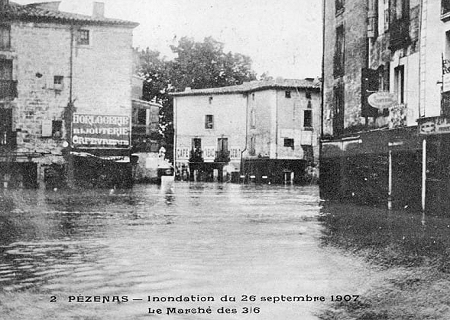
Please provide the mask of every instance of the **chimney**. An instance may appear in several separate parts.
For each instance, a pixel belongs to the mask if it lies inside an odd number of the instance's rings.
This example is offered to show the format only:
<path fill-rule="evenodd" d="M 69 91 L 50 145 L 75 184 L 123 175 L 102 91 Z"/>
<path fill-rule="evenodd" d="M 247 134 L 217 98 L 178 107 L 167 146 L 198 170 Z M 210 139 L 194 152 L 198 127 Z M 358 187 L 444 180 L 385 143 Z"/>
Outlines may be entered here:
<path fill-rule="evenodd" d="M 103 2 L 94 2 L 93 5 L 93 12 L 92 17 L 95 18 L 104 18 L 104 16 L 105 6 Z"/>

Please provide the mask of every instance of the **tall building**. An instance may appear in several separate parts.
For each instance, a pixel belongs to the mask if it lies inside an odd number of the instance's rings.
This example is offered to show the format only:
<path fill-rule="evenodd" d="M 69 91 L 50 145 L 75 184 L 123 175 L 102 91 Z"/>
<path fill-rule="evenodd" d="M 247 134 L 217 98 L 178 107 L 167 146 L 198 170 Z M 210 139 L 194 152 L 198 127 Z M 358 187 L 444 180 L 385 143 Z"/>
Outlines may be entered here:
<path fill-rule="evenodd" d="M 429 208 L 433 210 L 440 206 L 448 196 L 447 187 L 449 174 L 446 169 L 449 156 L 446 130 L 447 108 L 446 67 L 449 42 L 448 1 L 412 0 L 324 0 L 323 112 L 322 117 L 323 133 L 321 145 L 321 192 L 324 197 L 346 199 L 364 203 L 384 203 L 391 207 Z"/>
<path fill-rule="evenodd" d="M 272 182 L 296 181 L 301 182 L 305 174 L 305 168 L 318 160 L 318 139 L 320 135 L 320 82 L 316 79 L 290 80 L 284 79 L 263 81 L 254 81 L 235 86 L 194 90 L 188 89 L 183 92 L 174 93 L 175 155 L 175 163 L 178 170 L 187 170 L 193 180 L 201 172 L 207 180 L 223 180 L 224 176 L 237 181 L 241 175 L 248 180 Z"/>
<path fill-rule="evenodd" d="M 18 186 L 31 187 L 45 181 L 49 186 L 63 184 L 65 179 L 69 181 L 84 181 L 86 185 L 111 184 L 126 180 L 130 171 L 129 164 L 131 120 L 132 32 L 138 23 L 104 17 L 104 3 L 94 3 L 93 15 L 88 16 L 58 11 L 59 2 L 54 2 L 19 5 L 7 0 L 0 0 L 0 178 L 5 186 Z"/>

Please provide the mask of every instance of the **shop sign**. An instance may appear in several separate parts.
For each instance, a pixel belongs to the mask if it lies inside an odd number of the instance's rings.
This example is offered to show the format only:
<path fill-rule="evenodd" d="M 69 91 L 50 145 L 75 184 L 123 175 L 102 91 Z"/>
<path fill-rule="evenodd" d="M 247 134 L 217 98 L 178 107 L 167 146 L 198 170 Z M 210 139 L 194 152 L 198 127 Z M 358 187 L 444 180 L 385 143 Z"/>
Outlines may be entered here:
<path fill-rule="evenodd" d="M 214 147 L 204 147 L 203 150 L 203 156 L 204 160 L 214 160 L 216 155 L 216 148 Z"/>
<path fill-rule="evenodd" d="M 231 147 L 230 150 L 230 159 L 240 159 L 241 157 L 241 148 L 239 147 Z"/>
<path fill-rule="evenodd" d="M 430 119 L 420 124 L 419 125 L 419 133 L 422 134 L 441 134 L 450 133 L 450 121 L 445 118 L 433 118 L 435 119 Z"/>
<path fill-rule="evenodd" d="M 72 142 L 74 147 L 94 147 L 101 148 L 128 147 L 130 144 L 130 118 L 127 116 L 101 115 L 85 114 L 73 113 L 72 130 Z"/>
<path fill-rule="evenodd" d="M 445 92 L 450 91 L 450 60 L 448 59 L 442 59 L 442 91 Z"/>
<path fill-rule="evenodd" d="M 177 148 L 177 159 L 189 159 L 190 153 L 190 149 L 187 147 L 179 147 L 181 148 Z"/>
<path fill-rule="evenodd" d="M 368 102 L 372 107 L 383 110 L 392 106 L 397 103 L 397 100 L 394 94 L 390 93 L 391 92 L 379 91 L 381 92 L 376 92 L 371 94 L 368 98 Z"/>

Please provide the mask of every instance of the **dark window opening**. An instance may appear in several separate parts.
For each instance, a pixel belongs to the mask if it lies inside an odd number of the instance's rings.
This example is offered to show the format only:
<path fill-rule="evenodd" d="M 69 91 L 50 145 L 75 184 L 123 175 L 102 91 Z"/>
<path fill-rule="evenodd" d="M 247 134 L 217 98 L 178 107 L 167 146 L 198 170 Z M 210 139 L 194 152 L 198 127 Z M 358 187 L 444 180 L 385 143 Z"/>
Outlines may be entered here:
<path fill-rule="evenodd" d="M 306 128 L 311 128 L 312 126 L 312 110 L 304 110 L 304 121 L 303 126 Z"/>
<path fill-rule="evenodd" d="M 450 12 L 450 1 L 448 0 L 441 0 L 441 14 L 444 15 L 445 15 Z"/>
<path fill-rule="evenodd" d="M 52 123 L 52 136 L 54 139 L 58 139 L 62 137 L 62 120 L 53 120 Z"/>
<path fill-rule="evenodd" d="M 333 127 L 333 134 L 338 136 L 339 135 L 343 133 L 344 129 L 344 108 L 345 104 L 344 95 L 344 85 L 345 84 L 341 83 L 336 86 L 335 86 L 333 91 L 334 95 L 334 104 Z"/>
<path fill-rule="evenodd" d="M 284 147 L 289 147 L 293 149 L 294 149 L 294 139 L 290 138 L 284 138 Z"/>
<path fill-rule="evenodd" d="M 12 115 L 12 109 L 0 108 L 0 147 L 15 147 L 16 145 L 16 137 L 15 132 L 12 131 L 13 120 Z"/>
<path fill-rule="evenodd" d="M 405 82 L 404 75 L 404 66 L 399 66 L 394 69 L 394 70 L 395 92 L 397 96 L 397 101 L 401 104 L 403 104 L 405 100 L 405 95 L 404 86 Z"/>
<path fill-rule="evenodd" d="M 89 45 L 90 43 L 90 32 L 89 30 L 81 29 L 78 33 L 78 39 L 77 43 L 80 45 Z"/>
<path fill-rule="evenodd" d="M 146 125 L 147 119 L 147 110 L 145 109 L 138 109 L 137 114 L 137 122 L 136 124 L 142 125 Z"/>
<path fill-rule="evenodd" d="M 361 74 L 362 77 L 361 82 L 361 102 L 362 106 L 361 115 L 363 117 L 378 117 L 378 109 L 372 107 L 368 102 L 368 97 L 379 90 L 379 74 L 378 70 L 363 68 Z"/>
<path fill-rule="evenodd" d="M 10 36 L 10 26 L 8 25 L 0 25 L 0 49 L 7 50 L 5 49 L 10 49 L 10 43 L 11 39 Z"/>
<path fill-rule="evenodd" d="M 345 58 L 344 54 L 345 50 L 344 41 L 345 40 L 344 35 L 344 26 L 342 25 L 336 29 L 336 39 L 334 57 L 334 76 L 337 77 L 343 76 L 344 72 L 344 68 Z"/>
<path fill-rule="evenodd" d="M 343 9 L 344 11 L 345 4 L 345 0 L 335 0 L 335 4 L 336 14 L 340 13 Z"/>
<path fill-rule="evenodd" d="M 255 136 L 251 136 L 250 140 L 250 144 L 249 153 L 252 157 L 253 156 L 256 154 L 256 138 Z"/>
<path fill-rule="evenodd" d="M 201 149 L 201 139 L 199 138 L 193 138 L 192 141 L 192 148 L 195 149 Z"/>
<path fill-rule="evenodd" d="M 312 92 L 307 90 L 305 93 L 305 95 L 306 99 L 310 99 L 308 100 L 312 99 L 311 93 Z"/>
<path fill-rule="evenodd" d="M 291 91 L 285 91 L 285 98 L 291 98 Z"/>
<path fill-rule="evenodd" d="M 206 115 L 205 118 L 205 129 L 213 129 L 214 127 L 214 120 L 213 115 Z"/>

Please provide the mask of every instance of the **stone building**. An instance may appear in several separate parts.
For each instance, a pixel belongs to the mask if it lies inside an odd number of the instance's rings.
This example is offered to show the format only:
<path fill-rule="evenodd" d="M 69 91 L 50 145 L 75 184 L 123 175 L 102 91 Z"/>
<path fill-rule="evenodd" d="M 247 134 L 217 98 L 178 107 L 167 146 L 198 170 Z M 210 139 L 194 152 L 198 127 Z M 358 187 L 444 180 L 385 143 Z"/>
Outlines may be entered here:
<path fill-rule="evenodd" d="M 386 204 L 391 207 L 425 208 L 426 202 L 430 205 L 441 203 L 442 195 L 437 198 L 446 182 L 435 182 L 436 175 L 450 175 L 443 168 L 445 129 L 438 127 L 446 121 L 445 110 L 446 100 L 443 76 L 449 39 L 447 34 L 450 27 L 446 13 L 447 1 L 391 0 L 324 0 L 323 112 L 322 117 L 323 128 L 321 162 L 321 193 L 324 198 L 350 199 L 362 203 Z"/>
<path fill-rule="evenodd" d="M 85 181 L 89 185 L 96 185 L 102 182 L 114 184 L 113 172 L 119 172 L 119 181 L 123 181 L 128 175 L 131 121 L 132 33 L 137 24 L 123 20 L 104 18 L 104 3 L 95 3 L 92 17 L 58 11 L 59 2 L 54 2 L 19 5 L 7 0 L 0 0 L 0 137 L 0 175 L 3 185 L 33 187 L 44 181 L 49 185 L 60 185 L 66 177 L 68 182 Z"/>
<path fill-rule="evenodd" d="M 132 97 L 132 129 L 131 133 L 132 157 L 138 157 L 133 176 L 135 181 L 150 181 L 157 180 L 158 174 L 157 175 L 158 164 L 162 161 L 160 152 L 159 115 L 161 105 L 157 103 L 142 100 L 143 90 L 143 79 L 138 76 L 133 76 Z"/>
<path fill-rule="evenodd" d="M 260 182 L 278 182 L 293 181 L 300 182 L 304 179 L 306 167 L 317 163 L 320 131 L 320 82 L 316 79 L 293 80 L 278 79 L 265 81 L 254 81 L 240 85 L 218 88 L 190 90 L 189 88 L 183 92 L 174 93 L 175 163 L 178 170 L 189 172 L 194 179 L 199 172 L 203 172 L 206 180 L 216 180 L 222 181 L 224 177 L 237 181 L 241 176 L 245 179 Z"/>

